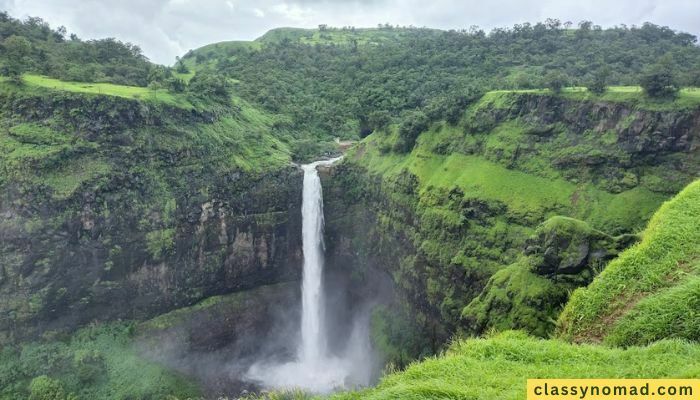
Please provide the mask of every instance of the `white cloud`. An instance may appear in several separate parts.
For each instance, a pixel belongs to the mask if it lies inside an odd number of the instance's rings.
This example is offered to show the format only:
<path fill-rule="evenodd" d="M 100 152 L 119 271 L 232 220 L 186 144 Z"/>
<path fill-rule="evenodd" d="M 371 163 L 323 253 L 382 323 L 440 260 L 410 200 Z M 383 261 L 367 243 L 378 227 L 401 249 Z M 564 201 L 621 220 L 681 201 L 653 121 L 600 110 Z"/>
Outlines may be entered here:
<path fill-rule="evenodd" d="M 282 18 L 286 20 L 291 21 L 298 23 L 307 23 L 313 16 L 313 12 L 311 8 L 307 7 L 303 7 L 299 5 L 295 4 L 283 3 L 279 3 L 281 4 L 276 4 L 270 7 L 269 10 L 277 14 Z"/>
<path fill-rule="evenodd" d="M 449 29 L 478 25 L 485 29 L 510 26 L 516 23 L 541 21 L 550 17 L 576 23 L 582 20 L 591 20 L 603 26 L 641 24 L 648 21 L 700 35 L 700 3 L 696 0 L 620 0 L 613 2 L 606 0 L 456 0 L 327 0 L 258 0 L 254 2 L 236 0 L 0 0 L 0 7 L 16 17 L 37 16 L 42 17 L 54 26 L 63 25 L 83 38 L 114 37 L 140 45 L 145 54 L 155 62 L 171 64 L 176 56 L 189 50 L 209 43 L 227 40 L 251 40 L 272 28 L 283 26 L 314 27 L 320 24 L 336 26 L 375 26 L 380 23 L 421 26 Z"/>

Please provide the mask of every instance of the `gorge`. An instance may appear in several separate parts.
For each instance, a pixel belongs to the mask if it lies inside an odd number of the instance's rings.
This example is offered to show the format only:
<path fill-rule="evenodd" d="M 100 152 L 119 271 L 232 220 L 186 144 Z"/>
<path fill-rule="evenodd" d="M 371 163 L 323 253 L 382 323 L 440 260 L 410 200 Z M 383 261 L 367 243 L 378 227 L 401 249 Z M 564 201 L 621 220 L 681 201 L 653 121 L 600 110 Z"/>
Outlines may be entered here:
<path fill-rule="evenodd" d="M 486 399 L 523 398 L 524 377 L 700 377 L 700 285 L 700 80 L 700 50 L 693 36 L 655 25 L 610 28 L 566 27 L 554 20 L 493 31 L 446 31 L 410 27 L 275 29 L 255 40 L 214 43 L 186 53 L 172 68 L 151 63 L 135 47 L 112 40 L 61 39 L 60 30 L 0 14 L 0 36 L 10 32 L 29 41 L 23 72 L 0 79 L 0 400 L 165 399 Z M 23 40 L 2 36 L 0 73 L 11 73 L 7 49 L 22 50 Z M 674 77 L 659 89 L 655 82 Z"/>

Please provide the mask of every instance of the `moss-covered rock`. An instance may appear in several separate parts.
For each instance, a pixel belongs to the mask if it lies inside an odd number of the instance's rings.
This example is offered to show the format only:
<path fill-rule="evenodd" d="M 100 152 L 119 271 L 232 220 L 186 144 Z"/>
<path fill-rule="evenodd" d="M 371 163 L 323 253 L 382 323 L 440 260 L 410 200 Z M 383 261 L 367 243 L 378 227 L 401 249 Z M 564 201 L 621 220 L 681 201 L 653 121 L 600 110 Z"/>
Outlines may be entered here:
<path fill-rule="evenodd" d="M 486 291 L 474 314 L 478 333 L 488 328 L 491 305 L 508 315 L 492 324 L 502 330 L 513 326 L 513 322 L 543 336 L 548 334 L 569 291 L 589 282 L 606 261 L 631 242 L 658 206 L 692 180 L 700 169 L 697 143 L 700 121 L 697 107 L 661 110 L 640 108 L 623 102 L 586 101 L 543 93 L 492 92 L 467 107 L 459 123 L 435 122 L 417 138 L 415 146 L 406 154 L 391 151 L 399 137 L 395 125 L 373 133 L 358 144 L 324 180 L 328 239 L 327 249 L 333 265 L 359 272 L 377 267 L 393 277 L 401 303 L 411 304 L 411 324 L 433 343 L 444 343 L 457 329 L 471 329 L 467 319 L 462 319 L 463 310 L 490 284 L 493 296 Z M 525 261 L 521 261 L 522 251 L 528 248 Z M 525 282 L 532 285 L 527 291 L 523 287 Z"/>
<path fill-rule="evenodd" d="M 0 341 L 72 330 L 90 321 L 124 318 L 141 319 L 195 303 L 205 297 L 298 278 L 301 264 L 300 211 L 302 173 L 290 163 L 289 149 L 271 134 L 272 120 L 241 107 L 192 110 L 122 98 L 49 91 L 0 93 L 0 288 Z"/>
<path fill-rule="evenodd" d="M 559 319 L 558 334 L 567 339 L 579 342 L 602 342 L 625 346 L 649 343 L 660 339 L 672 337 L 698 341 L 700 337 L 700 315 L 698 311 L 698 301 L 700 294 L 700 181 L 695 181 L 657 211 L 642 234 L 642 241 L 621 254 L 587 287 L 576 291 Z"/>
<path fill-rule="evenodd" d="M 492 330 L 522 329 L 536 336 L 547 337 L 553 332 L 558 315 L 573 289 L 589 284 L 595 275 L 604 267 L 605 263 L 634 241 L 635 235 L 625 235 L 615 238 L 592 228 L 587 223 L 571 218 L 558 216 L 549 219 L 538 227 L 533 235 L 526 242 L 523 256 L 515 263 L 497 272 L 491 277 L 480 295 L 468 304 L 462 311 L 464 322 L 463 333 L 479 334 Z"/>
<path fill-rule="evenodd" d="M 618 254 L 620 250 L 627 247 L 637 240 L 637 236 L 630 234 L 622 235 L 614 238 L 601 231 L 594 229 L 587 223 L 573 218 L 557 216 L 547 220 L 536 229 L 535 233 L 526 243 L 524 254 L 531 257 L 530 262 L 532 272 L 554 279 L 564 279 L 568 276 L 581 274 L 587 269 L 591 270 L 602 268 L 605 262 Z"/>

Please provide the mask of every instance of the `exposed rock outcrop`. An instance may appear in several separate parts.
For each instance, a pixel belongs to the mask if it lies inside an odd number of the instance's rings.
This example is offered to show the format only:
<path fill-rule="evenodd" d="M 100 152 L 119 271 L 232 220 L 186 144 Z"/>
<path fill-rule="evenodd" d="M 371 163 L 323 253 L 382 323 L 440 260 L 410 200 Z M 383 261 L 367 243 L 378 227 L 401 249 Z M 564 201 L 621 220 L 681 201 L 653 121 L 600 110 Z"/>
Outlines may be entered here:
<path fill-rule="evenodd" d="M 0 341 L 67 332 L 93 320 L 142 319 L 194 303 L 206 297 L 297 279 L 301 272 L 301 169 L 280 162 L 256 169 L 241 168 L 229 155 L 237 150 L 221 148 L 221 130 L 230 129 L 224 119 L 245 121 L 239 114 L 191 111 L 105 96 L 60 95 L 49 93 L 2 99 L 2 127 L 16 133 L 17 148 L 25 152 L 18 167 L 7 156 L 0 165 L 8 169 L 0 181 Z M 25 160 L 37 153 L 35 164 Z"/>

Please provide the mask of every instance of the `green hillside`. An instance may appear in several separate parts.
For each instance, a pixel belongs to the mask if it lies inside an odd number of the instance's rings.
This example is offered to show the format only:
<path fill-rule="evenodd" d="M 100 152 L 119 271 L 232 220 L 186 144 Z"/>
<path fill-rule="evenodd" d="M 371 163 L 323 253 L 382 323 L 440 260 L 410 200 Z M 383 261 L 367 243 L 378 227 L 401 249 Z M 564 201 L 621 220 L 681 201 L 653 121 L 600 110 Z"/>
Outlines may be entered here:
<path fill-rule="evenodd" d="M 610 263 L 603 272 L 589 287 L 580 289 L 574 293 L 559 321 L 559 335 L 569 340 L 580 342 L 600 342 L 624 346 L 645 344 L 664 338 L 682 338 L 695 341 L 700 340 L 700 316 L 697 312 L 700 302 L 700 181 L 696 181 L 658 210 L 643 233 L 641 242 Z"/>
<path fill-rule="evenodd" d="M 694 36 L 653 24 L 604 28 L 583 20 L 576 30 L 556 19 L 484 31 L 478 28 L 449 30 L 381 25 L 376 28 L 275 28 L 256 40 L 213 43 L 187 52 L 170 67 L 150 62 L 138 46 L 115 39 L 83 40 L 38 18 L 17 19 L 0 10 L 0 400 L 247 398 L 308 398 L 305 393 L 267 393 L 245 374 L 251 364 L 294 357 L 306 261 L 303 227 L 304 171 L 300 164 L 345 153 L 342 161 L 318 169 L 322 185 L 322 286 L 328 341 L 318 340 L 334 356 L 347 353 L 362 336 L 372 342 L 376 365 L 362 360 L 364 370 L 387 371 L 377 387 L 328 395 L 335 399 L 523 399 L 526 378 L 649 377 L 700 378 L 700 49 Z"/>
<path fill-rule="evenodd" d="M 379 312 L 375 339 L 397 364 L 404 365 L 409 358 L 432 353 L 459 331 L 474 336 L 492 330 L 522 329 L 544 338 L 553 333 L 557 317 L 573 289 L 587 285 L 618 253 L 632 243 L 659 206 L 696 178 L 700 160 L 696 150 L 684 137 L 696 137 L 691 127 L 698 107 L 662 111 L 645 108 L 628 101 L 581 100 L 558 94 L 496 91 L 487 93 L 461 110 L 451 122 L 414 114 L 399 123 L 375 132 L 356 145 L 324 183 L 328 253 L 334 267 L 355 269 L 360 276 L 375 265 L 390 273 L 400 295 L 390 312 Z M 665 138 L 652 132 L 669 132 L 677 139 Z M 347 247 L 361 250 L 348 256 Z"/>
<path fill-rule="evenodd" d="M 554 85 L 569 87 L 593 87 L 593 82 L 602 83 L 602 95 L 593 95 L 581 90 L 563 94 L 572 98 L 611 101 L 637 101 L 644 96 L 628 86 L 638 86 L 642 78 L 659 69 L 669 72 L 671 87 L 700 86 L 696 72 L 700 64 L 700 52 L 692 36 L 651 24 L 628 28 L 593 29 L 589 26 L 576 30 L 565 29 L 559 21 L 549 20 L 543 23 L 518 25 L 488 32 L 479 29 L 442 31 L 424 28 L 382 26 L 370 29 L 321 27 L 317 29 L 276 28 L 252 42 L 224 42 L 189 51 L 182 59 L 191 70 L 209 70 L 239 81 L 236 87 L 241 97 L 267 110 L 289 116 L 291 129 L 299 135 L 316 138 L 358 138 L 380 128 L 384 120 L 400 122 L 415 110 L 431 113 L 444 113 L 485 91 L 509 89 L 536 90 Z M 670 109 L 686 104 L 687 95 L 668 106 L 669 101 L 640 101 L 650 107 Z"/>

